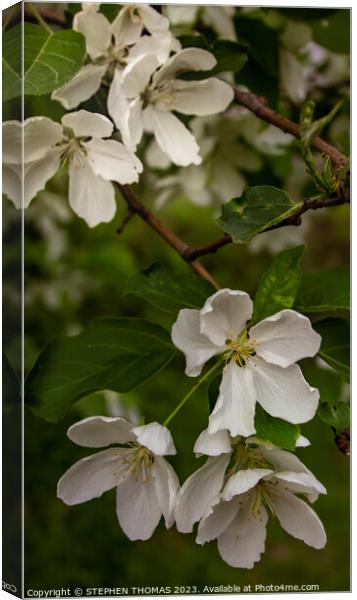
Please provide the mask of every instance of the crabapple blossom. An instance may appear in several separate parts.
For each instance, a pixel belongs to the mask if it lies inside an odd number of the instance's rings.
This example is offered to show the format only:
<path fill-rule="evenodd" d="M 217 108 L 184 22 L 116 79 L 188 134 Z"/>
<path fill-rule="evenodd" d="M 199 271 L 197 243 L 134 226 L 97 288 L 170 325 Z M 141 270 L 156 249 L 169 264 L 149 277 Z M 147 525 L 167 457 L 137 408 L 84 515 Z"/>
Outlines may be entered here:
<path fill-rule="evenodd" d="M 163 456 L 177 454 L 169 429 L 155 422 L 139 426 L 134 426 L 123 418 L 98 416 L 86 418 L 70 427 L 67 434 L 72 441 L 80 446 L 95 448 L 101 448 L 119 444 L 80 460 L 69 469 L 58 482 L 57 496 L 69 505 L 79 504 L 100 496 L 111 488 L 116 488 L 117 496 L 117 517 L 124 532 L 130 540 L 145 540 L 150 538 L 163 515 L 167 529 L 171 527 L 174 521 L 174 509 L 179 483 L 176 473 Z"/>
<path fill-rule="evenodd" d="M 318 390 L 311 387 L 304 378 L 300 368 L 295 362 L 305 357 L 313 357 L 318 351 L 321 339 L 313 329 L 308 318 L 293 310 L 285 309 L 267 318 L 247 330 L 247 322 L 252 318 L 253 304 L 248 294 L 238 290 L 222 289 L 207 299 L 201 310 L 191 309 L 182 309 L 172 329 L 172 341 L 186 356 L 186 375 L 193 377 L 198 376 L 206 362 L 215 356 L 221 355 L 225 363 L 217 401 L 209 420 L 209 433 L 227 429 L 234 436 L 239 435 L 248 436 L 255 433 L 254 421 L 256 401 L 271 415 L 293 423 L 303 423 L 310 420 L 316 412 L 319 396 Z"/>
<path fill-rule="evenodd" d="M 122 73 L 115 75 L 108 97 L 108 110 L 118 128 L 121 132 L 124 143 L 135 150 L 145 131 L 153 133 L 158 145 L 174 164 L 182 166 L 201 163 L 200 149 L 195 138 L 186 126 L 174 115 L 173 111 L 188 115 L 204 116 L 223 112 L 233 100 L 233 91 L 230 85 L 214 76 L 198 81 L 188 81 L 178 78 L 185 71 L 204 71 L 211 70 L 217 62 L 213 54 L 205 50 L 197 48 L 186 48 L 174 54 L 162 67 L 154 53 L 140 56 L 126 67 Z M 123 96 L 127 97 L 125 102 Z"/>
<path fill-rule="evenodd" d="M 109 138 L 113 132 L 113 125 L 109 119 L 100 114 L 82 110 L 65 114 L 59 124 L 46 117 L 31 117 L 24 122 L 24 208 L 28 207 L 30 202 L 64 163 L 68 163 L 69 171 L 69 203 L 74 212 L 84 219 L 90 227 L 112 220 L 116 211 L 115 192 L 111 181 L 116 181 L 122 184 L 137 182 L 142 165 L 138 158 L 120 142 Z M 13 120 L 3 123 L 3 133 L 7 141 L 7 149 L 4 155 L 4 191 L 17 207 L 21 207 L 21 124 Z"/>
<path fill-rule="evenodd" d="M 327 493 L 325 488 L 294 454 L 277 448 L 259 443 L 253 438 L 245 440 L 240 437 L 230 438 L 227 431 L 221 431 L 210 435 L 206 429 L 196 441 L 195 450 L 197 454 L 209 455 L 207 462 L 187 479 L 178 493 L 175 513 L 178 530 L 185 533 L 191 531 L 195 522 L 199 521 L 196 542 L 202 544 L 217 539 L 219 554 L 230 566 L 250 569 L 258 561 L 265 548 L 266 528 L 269 510 L 289 534 L 317 549 L 324 548 L 326 541 L 326 535 L 320 519 L 307 503 L 297 495 L 305 495 L 310 503 L 315 501 L 319 495 Z"/>
<path fill-rule="evenodd" d="M 87 5 L 73 17 L 73 29 L 83 34 L 86 41 L 86 49 L 90 62 L 83 66 L 70 82 L 59 88 L 52 93 L 52 98 L 58 101 L 68 110 L 76 107 L 82 102 L 88 99 L 98 91 L 105 76 L 111 78 L 115 75 L 119 76 L 124 67 L 139 56 L 149 53 L 155 55 L 160 64 L 167 60 L 171 51 L 180 49 L 180 44 L 170 33 L 168 20 L 149 5 L 129 4 L 121 8 L 117 16 L 111 24 L 103 14 L 98 12 L 99 5 Z M 150 35 L 141 35 L 145 29 Z"/>

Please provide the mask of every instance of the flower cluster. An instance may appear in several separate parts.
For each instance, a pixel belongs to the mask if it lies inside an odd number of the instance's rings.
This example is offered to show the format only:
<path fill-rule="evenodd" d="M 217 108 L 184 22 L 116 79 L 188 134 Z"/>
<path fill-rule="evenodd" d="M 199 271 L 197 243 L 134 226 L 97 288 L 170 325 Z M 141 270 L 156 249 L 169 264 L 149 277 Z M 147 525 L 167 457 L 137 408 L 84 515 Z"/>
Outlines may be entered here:
<path fill-rule="evenodd" d="M 96 94 L 102 86 L 108 88 L 106 111 L 109 117 L 83 109 L 65 114 L 60 124 L 44 116 L 31 117 L 22 124 L 16 121 L 8 121 L 3 124 L 4 147 L 4 191 L 17 208 L 27 207 L 30 202 L 62 166 L 67 165 L 69 173 L 69 202 L 75 213 L 85 220 L 90 227 L 112 220 L 116 211 L 115 192 L 112 183 L 127 184 L 137 182 L 144 166 L 135 154 L 145 133 L 152 134 L 161 150 L 173 164 L 185 167 L 202 163 L 199 146 L 194 135 L 177 114 L 203 116 L 224 112 L 233 99 L 233 91 L 230 85 L 217 77 L 210 77 L 196 81 L 187 81 L 182 78 L 183 73 L 197 71 L 210 72 L 217 63 L 215 56 L 208 51 L 198 48 L 181 48 L 181 44 L 170 31 L 168 19 L 149 5 L 133 4 L 123 6 L 112 23 L 100 12 L 98 4 L 83 4 L 82 9 L 73 17 L 73 29 L 83 34 L 86 43 L 87 61 L 73 79 L 52 93 L 52 99 L 60 103 L 67 111 L 71 111 Z M 22 187 L 22 161 L 24 165 L 24 191 Z"/>
<path fill-rule="evenodd" d="M 268 516 L 276 517 L 283 528 L 291 535 L 316 549 L 324 548 L 326 541 L 325 531 L 319 518 L 302 496 L 312 503 L 327 490 L 294 454 L 258 438 L 255 429 L 255 406 L 257 402 L 271 415 L 295 424 L 309 421 L 316 412 L 319 395 L 305 380 L 296 361 L 316 354 L 320 345 L 320 337 L 312 328 L 309 319 L 293 310 L 283 310 L 250 327 L 254 304 L 245 292 L 223 288 L 208 299 L 201 310 L 182 309 L 172 329 L 172 341 L 186 355 L 186 374 L 192 377 L 199 376 L 206 362 L 213 359 L 214 365 L 200 381 L 221 370 L 222 376 L 216 404 L 209 418 L 208 427 L 199 436 L 194 447 L 195 456 L 207 456 L 207 461 L 180 486 L 176 473 L 164 457 L 177 453 L 167 425 L 185 402 L 181 402 L 161 426 L 157 422 L 135 427 L 122 418 L 98 417 L 87 418 L 69 428 L 68 437 L 77 444 L 88 447 L 101 447 L 118 445 L 81 460 L 71 467 L 59 481 L 58 496 L 69 505 L 89 500 L 112 488 L 117 487 L 117 516 L 122 529 L 131 540 L 148 539 L 153 533 L 163 514 L 167 528 L 175 523 L 179 532 L 189 533 L 198 521 L 196 542 L 200 545 L 216 539 L 221 557 L 232 567 L 251 569 L 264 551 Z M 309 446 L 309 441 L 300 434 L 295 446 Z"/>

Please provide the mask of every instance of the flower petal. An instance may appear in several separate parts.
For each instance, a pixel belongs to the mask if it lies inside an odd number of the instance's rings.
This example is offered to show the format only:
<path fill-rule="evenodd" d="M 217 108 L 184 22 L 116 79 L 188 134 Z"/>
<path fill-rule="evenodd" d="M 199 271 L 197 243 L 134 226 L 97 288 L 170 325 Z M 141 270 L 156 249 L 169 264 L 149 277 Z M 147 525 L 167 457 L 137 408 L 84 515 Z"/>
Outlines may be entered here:
<path fill-rule="evenodd" d="M 31 117 L 24 122 L 24 161 L 27 163 L 44 158 L 48 152 L 52 147 L 63 139 L 63 129 L 61 125 L 46 117 Z"/>
<path fill-rule="evenodd" d="M 180 486 L 178 478 L 172 466 L 164 459 L 160 457 L 156 457 L 152 468 L 152 472 L 155 482 L 155 486 L 156 494 L 160 508 L 165 520 L 166 528 L 170 528 L 173 524 L 175 519 L 175 511 L 176 499 Z"/>
<path fill-rule="evenodd" d="M 246 322 L 251 318 L 253 310 L 253 304 L 248 294 L 242 291 L 226 289 L 221 289 L 210 297 L 206 301 L 200 312 L 201 318 L 201 333 L 205 335 L 214 343 L 218 345 L 224 345 L 228 339 L 235 340 L 244 327 Z"/>
<path fill-rule="evenodd" d="M 144 91 L 147 86 L 152 75 L 159 66 L 160 63 L 158 58 L 152 54 L 143 54 L 145 55 L 140 55 L 130 61 L 123 71 L 121 77 L 122 87 L 123 91 L 127 98 L 136 98 Z"/>
<path fill-rule="evenodd" d="M 323 548 L 326 543 L 326 536 L 323 525 L 317 515 L 307 503 L 290 493 L 282 493 L 279 495 L 275 495 L 271 498 L 276 515 L 282 527 L 292 536 L 303 541 L 308 545 L 314 548 L 319 549 Z"/>
<path fill-rule="evenodd" d="M 20 164 L 19 165 L 3 164 L 2 167 L 2 192 L 12 201 L 14 205 L 17 209 L 21 209 L 22 201 L 22 168 Z"/>
<path fill-rule="evenodd" d="M 143 4 L 136 4 L 135 6 L 145 28 L 151 33 L 159 33 L 169 29 L 169 22 L 167 18 L 161 14 L 151 6 Z"/>
<path fill-rule="evenodd" d="M 81 11 L 74 16 L 73 23 L 73 29 L 83 34 L 86 41 L 86 49 L 89 56 L 93 59 L 99 58 L 101 56 L 105 55 L 111 41 L 111 25 L 105 16 L 101 13 L 96 13 L 85 11 Z"/>
<path fill-rule="evenodd" d="M 2 125 L 2 160 L 3 164 L 21 165 L 22 159 L 22 123 L 19 121 L 11 120 L 9 121 L 5 121 Z"/>
<path fill-rule="evenodd" d="M 213 500 L 219 493 L 223 484 L 226 469 L 229 463 L 230 458 L 230 454 L 224 454 L 218 457 L 211 457 L 207 461 L 201 468 L 196 471 L 186 480 L 178 494 L 175 513 L 177 527 L 178 531 L 185 533 L 192 531 L 193 526 L 206 512 L 210 506 Z"/>
<path fill-rule="evenodd" d="M 232 436 L 241 435 L 246 437 L 255 433 L 254 421 L 256 398 L 252 371 L 245 367 L 239 367 L 232 359 L 224 369 L 219 391 L 219 395 L 214 409 L 209 418 L 209 425 L 208 429 L 209 433 L 214 433 L 221 430 L 228 430 Z"/>
<path fill-rule="evenodd" d="M 270 469 L 246 469 L 244 470 L 240 470 L 230 477 L 223 490 L 221 496 L 224 501 L 230 501 L 234 497 L 245 493 L 256 486 L 259 481 L 263 478 L 274 474 L 274 471 Z"/>
<path fill-rule="evenodd" d="M 279 471 L 292 471 L 298 473 L 308 473 L 312 475 L 311 471 L 309 471 L 305 465 L 300 461 L 296 455 L 290 452 L 276 448 L 271 448 L 261 445 L 260 450 L 266 457 L 269 462 L 273 464 L 277 467 Z"/>
<path fill-rule="evenodd" d="M 175 80 L 173 83 L 173 92 L 172 90 L 173 99 L 170 108 L 183 114 L 203 116 L 216 114 L 224 111 L 233 100 L 234 96 L 232 87 L 225 82 L 217 78 L 212 77 L 208 79 L 199 81 L 193 81 Z"/>
<path fill-rule="evenodd" d="M 307 447 L 311 445 L 311 443 L 309 440 L 309 439 L 302 435 L 299 435 L 296 441 L 296 447 Z"/>
<path fill-rule="evenodd" d="M 161 110 L 153 107 L 150 104 L 145 110 L 144 117 L 147 122 L 149 122 L 158 144 L 163 152 L 167 154 L 173 163 L 180 166 L 187 166 L 190 164 L 201 164 L 202 159 L 199 153 L 200 149 L 193 135 L 177 117 L 170 112 Z"/>
<path fill-rule="evenodd" d="M 100 496 L 117 485 L 126 472 L 127 464 L 123 459 L 131 451 L 120 449 L 107 449 L 80 460 L 73 465 L 62 477 L 58 482 L 57 491 L 57 496 L 69 505 L 79 504 Z"/>
<path fill-rule="evenodd" d="M 107 117 L 98 113 L 93 113 L 86 110 L 81 110 L 66 114 L 62 118 L 62 123 L 64 127 L 72 128 L 75 137 L 82 137 L 105 138 L 111 136 L 113 129 L 113 125 Z"/>
<path fill-rule="evenodd" d="M 103 447 L 113 444 L 126 444 L 127 442 L 136 441 L 136 435 L 132 433 L 133 425 L 121 417 L 115 418 L 103 416 L 96 416 L 83 419 L 70 427 L 67 432 L 68 438 L 79 446 L 96 448 Z"/>
<path fill-rule="evenodd" d="M 103 222 L 110 222 L 114 217 L 116 210 L 116 206 L 114 189 L 112 184 L 94 173 L 87 161 L 80 166 L 76 166 L 71 162 L 69 169 L 69 202 L 71 207 L 75 213 L 86 221 L 89 227 L 93 227 Z"/>
<path fill-rule="evenodd" d="M 45 188 L 47 181 L 53 177 L 60 167 L 61 162 L 60 158 L 62 150 L 58 148 L 53 149 L 48 151 L 45 157 L 39 160 L 26 164 L 24 168 L 24 208 L 28 207 L 32 199 L 36 196 L 38 192 Z"/>
<path fill-rule="evenodd" d="M 133 428 L 133 431 L 139 443 L 144 446 L 156 455 L 162 456 L 167 455 L 172 455 L 176 454 L 176 449 L 170 432 L 167 427 L 163 426 L 156 422 L 153 422 L 146 425 L 138 426 Z"/>
<path fill-rule="evenodd" d="M 214 456 L 231 452 L 232 449 L 229 435 L 227 431 L 222 430 L 215 432 L 217 433 L 210 434 L 206 428 L 204 431 L 202 431 L 196 441 L 193 449 L 197 456 L 203 455 Z"/>
<path fill-rule="evenodd" d="M 164 82 L 176 78 L 177 75 L 187 71 L 211 70 L 216 65 L 217 61 L 213 54 L 205 50 L 198 48 L 187 48 L 178 52 L 170 58 L 162 68 L 155 74 L 154 79 L 155 85 L 159 85 Z"/>
<path fill-rule="evenodd" d="M 219 537 L 230 524 L 238 512 L 239 508 L 236 498 L 228 502 L 223 502 L 219 496 L 214 501 L 200 521 L 197 532 L 196 543 L 201 544 L 202 545 Z"/>
<path fill-rule="evenodd" d="M 135 5 L 131 4 L 122 7 L 118 14 L 112 23 L 112 33 L 115 39 L 116 45 L 123 47 L 129 45 L 136 43 L 139 39 L 142 32 L 143 26 L 141 19 L 136 15 L 134 13 Z"/>
<path fill-rule="evenodd" d="M 143 133 L 142 106 L 142 102 L 140 98 L 130 101 L 126 98 L 123 90 L 121 72 L 116 69 L 109 91 L 107 103 L 108 105 L 108 111 L 116 126 L 121 133 L 123 141 L 131 150 L 135 150 L 142 137 Z"/>
<path fill-rule="evenodd" d="M 111 180 L 116 181 L 122 184 L 127 184 L 137 182 L 139 178 L 138 173 L 142 172 L 143 168 L 141 163 L 134 153 L 121 143 L 114 140 L 94 139 L 88 142 L 82 144 L 88 151 L 87 159 L 92 168 L 93 172 L 107 180 Z"/>
<path fill-rule="evenodd" d="M 318 352 L 321 342 L 321 336 L 313 330 L 309 319 L 303 315 L 293 310 L 287 309 L 279 312 L 265 319 L 250 329 L 250 337 L 256 339 L 256 353 L 265 360 L 282 367 L 286 367 L 305 357 L 313 357 Z"/>
<path fill-rule="evenodd" d="M 225 350 L 225 346 L 218 346 L 214 344 L 205 336 L 200 333 L 200 311 L 193 309 L 182 309 L 179 313 L 176 321 L 172 328 L 171 336 L 175 346 L 185 354 L 186 360 L 186 375 L 193 377 L 199 375 L 205 363 L 214 356 L 221 353 Z"/>
<path fill-rule="evenodd" d="M 297 424 L 306 422 L 312 419 L 316 412 L 318 406 L 319 394 L 318 390 L 310 387 L 304 378 L 299 366 L 294 364 L 285 368 L 267 362 L 254 356 L 249 362 L 246 368 L 253 372 L 257 401 L 270 415 L 281 418 L 291 423 Z"/>
<path fill-rule="evenodd" d="M 130 540 L 146 540 L 151 537 L 161 518 L 161 511 L 156 494 L 155 487 L 155 479 L 150 475 L 148 479 L 144 480 L 134 474 L 130 474 L 117 488 L 117 514 L 119 522 L 124 532 Z"/>
<path fill-rule="evenodd" d="M 158 33 L 150 36 L 146 35 L 142 36 L 130 49 L 127 58 L 128 64 L 133 59 L 137 57 L 149 54 L 154 55 L 158 60 L 160 65 L 164 63 L 168 60 L 175 39 L 169 31 L 162 33 Z"/>
<path fill-rule="evenodd" d="M 287 471 L 283 471 L 275 473 L 275 477 L 280 483 L 280 489 L 287 490 L 295 494 L 305 494 L 308 498 L 310 502 L 315 502 L 320 494 L 326 494 L 327 492 L 326 488 L 310 473 L 299 473 Z"/>
<path fill-rule="evenodd" d="M 268 515 L 266 509 L 261 505 L 259 515 L 255 516 L 249 511 L 249 502 L 247 501 L 230 525 L 218 539 L 218 549 L 221 556 L 229 566 L 249 569 L 253 568 L 255 562 L 259 561 L 261 555 L 265 549 L 266 527 L 268 519 Z"/>
<path fill-rule="evenodd" d="M 67 83 L 54 91 L 51 95 L 51 99 L 60 102 L 68 111 L 76 107 L 81 103 L 93 96 L 99 89 L 102 79 L 106 71 L 106 65 L 98 65 L 88 64 L 81 68 L 79 72 Z"/>

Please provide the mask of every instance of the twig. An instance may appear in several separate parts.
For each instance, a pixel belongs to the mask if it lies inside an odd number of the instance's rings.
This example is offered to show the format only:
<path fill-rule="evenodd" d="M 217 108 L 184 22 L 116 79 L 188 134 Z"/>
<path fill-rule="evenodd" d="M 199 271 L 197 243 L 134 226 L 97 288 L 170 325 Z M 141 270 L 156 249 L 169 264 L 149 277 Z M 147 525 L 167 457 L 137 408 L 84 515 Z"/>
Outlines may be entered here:
<path fill-rule="evenodd" d="M 309 210 L 311 210 L 344 204 L 350 200 L 343 195 L 339 195 L 331 198 L 317 200 L 312 198 L 306 199 L 299 210 L 295 214 L 279 223 L 279 224 L 266 229 L 263 232 L 290 225 L 298 226 L 301 222 L 301 216 Z M 192 248 L 188 248 L 185 253 L 185 259 L 189 261 L 195 260 L 199 257 L 212 253 L 214 253 L 219 249 L 233 242 L 232 238 L 229 234 L 225 233 L 215 241 L 203 246 Z"/>
<path fill-rule="evenodd" d="M 129 207 L 126 215 L 123 220 L 121 225 L 117 228 L 117 232 L 119 235 L 123 233 L 129 223 L 135 214 L 133 210 Z"/>
<path fill-rule="evenodd" d="M 142 204 L 133 191 L 129 186 L 117 184 L 117 186 L 127 203 L 131 211 L 139 216 L 143 220 L 163 238 L 191 267 L 196 273 L 204 278 L 212 284 L 217 289 L 219 289 L 219 285 L 215 280 L 199 261 L 185 258 L 188 250 L 189 250 L 189 246 L 179 238 L 173 232 Z"/>
<path fill-rule="evenodd" d="M 297 138 L 300 138 L 300 126 L 266 106 L 263 99 L 249 92 L 239 90 L 235 88 L 235 98 L 237 102 L 245 107 L 255 114 L 258 118 L 267 122 L 275 126 L 283 131 L 292 135 Z M 344 169 L 348 163 L 348 158 L 336 148 L 328 143 L 320 137 L 316 137 L 312 143 L 315 149 L 324 154 L 328 155 L 339 170 Z"/>

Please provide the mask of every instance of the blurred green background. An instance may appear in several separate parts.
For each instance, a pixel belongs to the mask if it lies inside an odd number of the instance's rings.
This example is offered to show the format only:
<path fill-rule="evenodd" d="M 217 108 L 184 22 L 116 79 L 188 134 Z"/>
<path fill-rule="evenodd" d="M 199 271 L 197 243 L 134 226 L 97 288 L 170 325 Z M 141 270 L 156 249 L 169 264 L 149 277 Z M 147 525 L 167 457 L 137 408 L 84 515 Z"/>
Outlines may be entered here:
<path fill-rule="evenodd" d="M 182 535 L 173 528 L 168 532 L 162 523 L 148 542 L 131 542 L 125 538 L 116 520 L 114 490 L 86 504 L 69 507 L 56 498 L 57 481 L 69 466 L 89 452 L 72 444 L 66 436 L 67 427 L 85 416 L 118 412 L 130 418 L 144 415 L 147 421 L 162 421 L 190 388 L 193 382 L 184 375 L 184 360 L 180 354 L 166 369 L 127 395 L 93 394 L 75 403 L 65 420 L 56 425 L 46 423 L 25 409 L 25 588 L 194 585 L 202 589 L 204 585 L 318 584 L 320 591 L 349 591 L 349 460 L 337 450 L 330 427 L 317 417 L 301 430 L 311 440 L 311 447 L 298 450 L 298 455 L 326 486 L 329 493 L 318 500 L 315 507 L 326 528 L 328 542 L 324 550 L 316 551 L 289 536 L 270 518 L 265 555 L 252 571 L 233 569 L 220 560 L 215 542 L 202 546 L 195 545 L 194 535 Z M 65 172 L 60 172 L 34 200 L 25 215 L 25 368 L 30 369 L 46 342 L 54 337 L 75 334 L 92 319 L 101 316 L 141 316 L 170 328 L 173 318 L 136 298 L 124 294 L 127 281 L 134 274 L 157 260 L 180 273 L 189 267 L 138 217 L 133 218 L 120 236 L 117 231 L 126 213 L 125 201 L 118 195 L 118 211 L 114 221 L 91 230 L 71 212 L 66 199 L 68 182 Z M 349 264 L 349 209 L 344 206 L 303 216 L 305 225 L 299 240 L 289 241 L 281 228 L 273 234 L 274 239 L 252 247 L 231 245 L 204 259 L 204 264 L 223 287 L 245 290 L 254 295 L 260 278 L 279 248 L 305 243 L 304 270 L 311 271 Z M 216 238 L 221 232 L 215 222 L 218 208 L 194 205 L 181 189 L 174 199 L 159 211 L 160 218 L 188 243 L 199 245 Z M 171 427 L 178 453 L 171 461 L 182 481 L 202 463 L 192 455 L 194 441 L 207 422 L 208 404 L 206 389 L 202 388 L 173 421 Z M 261 156 L 262 164 L 258 172 L 243 171 L 248 185 L 265 184 L 287 189 L 297 199 L 315 193 L 306 176 L 291 175 L 303 171 L 296 142 L 292 142 L 277 156 Z M 10 267 L 16 257 L 16 211 L 5 198 L 5 267 L 9 276 L 4 290 L 8 319 L 16 319 L 18 311 Z M 45 114 L 58 121 L 64 111 L 47 97 L 26 97 L 26 116 Z M 348 102 L 344 102 L 338 126 L 334 122 L 325 134 L 329 140 L 348 153 Z M 318 114 L 325 114 L 339 98 L 347 99 L 346 82 L 333 85 L 327 93 L 318 89 L 311 91 L 318 101 Z M 279 100 L 273 92 L 276 81 L 271 79 L 269 98 L 281 112 L 297 121 L 300 107 L 282 95 Z M 138 195 L 155 210 L 156 182 L 163 174 L 156 171 L 154 181 L 145 175 L 137 189 Z M 16 368 L 18 340 L 9 338 L 5 343 L 6 353 Z M 327 372 L 311 359 L 305 366 L 322 379 Z M 274 11 L 270 18 L 261 21 L 266 29 L 275 31 Z M 4 108 L 5 119 L 11 118 L 17 108 L 13 105 Z M 311 12 L 293 17 L 305 24 L 310 22 Z M 244 136 L 242 152 L 250 148 L 249 137 Z M 294 16 L 284 9 L 284 19 Z M 252 91 L 261 92 L 252 81 Z"/>

